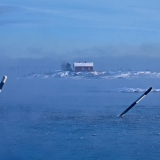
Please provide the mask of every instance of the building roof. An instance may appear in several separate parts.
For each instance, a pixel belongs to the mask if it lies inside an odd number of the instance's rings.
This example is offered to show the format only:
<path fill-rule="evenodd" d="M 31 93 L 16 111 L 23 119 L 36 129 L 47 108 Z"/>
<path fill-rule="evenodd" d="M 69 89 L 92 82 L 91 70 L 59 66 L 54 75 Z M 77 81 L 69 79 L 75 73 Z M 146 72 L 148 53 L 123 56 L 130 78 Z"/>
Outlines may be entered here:
<path fill-rule="evenodd" d="M 75 62 L 77 63 L 74 63 L 74 67 L 93 67 L 93 62 L 87 62 L 83 63 L 79 62 Z"/>

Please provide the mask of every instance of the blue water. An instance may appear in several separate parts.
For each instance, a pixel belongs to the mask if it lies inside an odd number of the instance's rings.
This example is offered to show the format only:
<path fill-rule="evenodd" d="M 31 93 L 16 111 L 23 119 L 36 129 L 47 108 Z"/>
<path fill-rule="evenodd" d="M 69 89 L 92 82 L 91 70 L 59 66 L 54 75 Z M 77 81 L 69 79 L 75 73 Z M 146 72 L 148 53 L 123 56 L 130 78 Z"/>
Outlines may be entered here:
<path fill-rule="evenodd" d="M 89 160 L 106 159 L 108 160 L 119 159 L 133 160 L 138 159 L 158 160 L 160 156 L 160 97 L 159 73 L 155 72 L 146 71 L 142 73 L 141 71 L 124 73 L 119 71 L 110 72 L 90 73 L 90 76 L 85 73 L 79 73 L 75 74 L 66 72 L 55 71 L 54 73 L 35 74 L 31 74 L 20 77 L 10 78 L 9 76 L 1 94 L 0 109 L 0 155 L 1 159 L 12 160 L 26 159 L 41 160 L 56 160 L 65 159 L 73 160 L 78 159 L 80 160 L 85 159 Z M 151 92 L 139 103 L 122 118 L 116 117 L 124 110 L 151 86 L 153 87 L 153 91 Z"/>

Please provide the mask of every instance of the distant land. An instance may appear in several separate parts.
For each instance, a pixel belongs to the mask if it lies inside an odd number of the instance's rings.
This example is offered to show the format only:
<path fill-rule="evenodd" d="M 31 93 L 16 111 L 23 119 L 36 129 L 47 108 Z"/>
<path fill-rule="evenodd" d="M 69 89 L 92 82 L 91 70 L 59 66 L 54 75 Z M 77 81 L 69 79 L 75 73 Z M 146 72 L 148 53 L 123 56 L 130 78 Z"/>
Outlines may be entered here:
<path fill-rule="evenodd" d="M 120 56 L 118 57 L 107 56 L 103 57 L 85 57 L 73 58 L 69 59 L 69 56 L 66 60 L 65 57 L 55 58 L 45 57 L 47 58 L 36 58 L 38 59 L 30 58 L 17 58 L 13 59 L 13 58 L 2 57 L 0 60 L 1 75 L 6 74 L 17 76 L 19 74 L 28 73 L 33 71 L 34 72 L 46 72 L 56 70 L 60 70 L 62 61 L 67 61 L 73 64 L 73 62 L 81 61 L 82 62 L 86 61 L 90 61 L 94 62 L 94 70 L 99 71 L 106 70 L 104 71 L 113 70 L 119 70 L 124 71 L 133 70 L 131 71 L 144 70 L 159 71 L 160 69 L 159 70 L 160 59 L 156 57 L 130 56 Z"/>

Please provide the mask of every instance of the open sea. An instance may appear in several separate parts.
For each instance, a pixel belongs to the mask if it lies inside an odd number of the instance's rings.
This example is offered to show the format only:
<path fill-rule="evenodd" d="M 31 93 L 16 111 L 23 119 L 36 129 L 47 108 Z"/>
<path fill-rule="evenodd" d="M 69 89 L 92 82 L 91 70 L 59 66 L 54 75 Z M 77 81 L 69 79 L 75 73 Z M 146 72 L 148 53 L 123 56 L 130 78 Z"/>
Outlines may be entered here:
<path fill-rule="evenodd" d="M 146 71 L 105 71 L 85 73 L 79 72 L 63 72 L 58 70 L 56 71 L 40 74 L 36 73 L 32 73 L 19 77 L 8 77 L 7 81 L 0 95 L 0 159 L 4 160 L 92 160 L 159 160 L 160 156 L 160 72 Z M 154 89 L 141 101 L 135 106 L 122 118 L 116 117 L 122 112 L 145 92 L 150 86 Z"/>

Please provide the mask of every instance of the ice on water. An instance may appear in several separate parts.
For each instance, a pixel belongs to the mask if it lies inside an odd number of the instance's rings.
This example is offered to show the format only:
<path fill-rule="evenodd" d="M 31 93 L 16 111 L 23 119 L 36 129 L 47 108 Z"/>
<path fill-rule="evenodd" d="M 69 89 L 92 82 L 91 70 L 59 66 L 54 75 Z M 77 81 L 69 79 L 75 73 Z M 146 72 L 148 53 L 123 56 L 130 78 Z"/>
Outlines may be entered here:
<path fill-rule="evenodd" d="M 144 77 L 149 78 L 160 78 L 160 72 L 142 71 L 102 71 L 84 72 L 79 72 L 63 71 L 58 70 L 50 72 L 41 74 L 35 73 L 30 73 L 24 76 L 27 77 L 31 77 L 29 78 L 37 77 L 46 78 L 46 75 L 49 78 L 57 77 L 60 78 L 75 78 L 80 77 L 78 78 L 94 79 L 98 79 L 96 78 L 103 79 L 114 79 L 123 78 L 127 79 L 138 78 Z"/>

